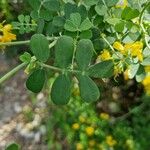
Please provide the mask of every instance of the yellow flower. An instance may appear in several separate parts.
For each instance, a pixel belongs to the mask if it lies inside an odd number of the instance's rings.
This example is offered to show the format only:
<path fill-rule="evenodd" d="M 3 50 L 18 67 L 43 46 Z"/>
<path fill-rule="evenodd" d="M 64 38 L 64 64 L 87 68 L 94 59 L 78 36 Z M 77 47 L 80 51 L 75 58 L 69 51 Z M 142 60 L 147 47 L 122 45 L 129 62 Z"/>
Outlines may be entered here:
<path fill-rule="evenodd" d="M 123 54 L 125 54 L 125 50 L 124 47 L 120 42 L 116 41 L 113 45 L 113 49 L 114 48 Z"/>
<path fill-rule="evenodd" d="M 89 146 L 92 147 L 96 144 L 95 140 L 90 140 L 89 142 Z"/>
<path fill-rule="evenodd" d="M 105 113 L 100 113 L 100 118 L 105 120 L 109 120 L 110 117 L 109 114 Z"/>
<path fill-rule="evenodd" d="M 11 42 L 12 40 L 16 40 L 16 35 L 11 33 L 12 27 L 10 24 L 8 24 L 4 26 L 1 24 L 0 26 L 0 30 L 2 33 L 2 35 L 0 35 L 0 42 L 4 42 L 3 43 L 7 42 Z"/>
<path fill-rule="evenodd" d="M 72 127 L 74 130 L 78 130 L 79 128 L 80 127 L 78 123 L 74 123 L 72 126 Z"/>
<path fill-rule="evenodd" d="M 132 48 L 135 49 L 143 49 L 143 43 L 140 41 L 135 41 L 137 42 L 133 43 Z"/>
<path fill-rule="evenodd" d="M 84 147 L 81 143 L 77 143 L 76 146 L 76 150 L 83 150 L 84 148 Z"/>
<path fill-rule="evenodd" d="M 142 83 L 147 94 L 150 95 L 150 76 L 146 76 L 144 80 L 143 79 Z"/>
<path fill-rule="evenodd" d="M 117 144 L 117 141 L 113 139 L 114 138 L 110 135 L 106 137 L 106 143 L 111 147 L 112 147 Z"/>
<path fill-rule="evenodd" d="M 123 10 L 126 6 L 127 8 L 128 2 L 127 0 L 120 0 L 116 5 L 117 8 L 122 8 Z"/>
<path fill-rule="evenodd" d="M 129 80 L 129 76 L 128 71 L 130 70 L 126 69 L 123 74 L 125 80 Z"/>
<path fill-rule="evenodd" d="M 143 61 L 143 53 L 142 55 L 143 43 L 141 41 L 137 41 L 137 42 L 125 44 L 124 48 L 126 52 L 127 50 L 131 55 L 133 57 L 137 57 L 139 61 Z"/>
<path fill-rule="evenodd" d="M 120 73 L 121 74 L 123 72 L 123 68 L 121 66 L 117 65 L 118 66 L 114 66 L 114 78 L 118 77 Z"/>
<path fill-rule="evenodd" d="M 82 124 L 83 123 L 86 121 L 86 118 L 82 116 L 79 116 L 79 120 Z"/>
<path fill-rule="evenodd" d="M 145 68 L 144 68 L 146 73 L 150 72 L 150 66 L 145 66 Z"/>
<path fill-rule="evenodd" d="M 111 59 L 111 55 L 109 51 L 105 49 L 104 49 L 98 57 L 98 60 L 103 60 L 101 61 L 110 60 Z"/>
<path fill-rule="evenodd" d="M 89 136 L 92 136 L 94 133 L 94 128 L 90 126 L 88 127 L 86 127 L 85 132 L 86 130 L 86 134 Z"/>

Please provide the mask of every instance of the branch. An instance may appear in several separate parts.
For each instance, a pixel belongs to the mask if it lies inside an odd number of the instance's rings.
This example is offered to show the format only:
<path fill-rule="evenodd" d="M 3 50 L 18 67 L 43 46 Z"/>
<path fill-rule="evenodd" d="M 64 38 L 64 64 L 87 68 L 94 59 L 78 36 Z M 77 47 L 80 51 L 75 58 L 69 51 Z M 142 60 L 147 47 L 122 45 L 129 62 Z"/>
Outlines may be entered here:
<path fill-rule="evenodd" d="M 4 43 L 0 42 L 0 47 L 3 46 L 7 46 L 20 45 L 28 45 L 30 42 L 30 40 L 25 40 L 27 41 L 22 41 L 8 42 Z M 55 40 L 59 37 L 47 37 L 47 40 L 51 41 L 54 40 Z"/>
<path fill-rule="evenodd" d="M 143 24 L 143 16 L 146 9 L 150 6 L 150 2 L 148 2 L 143 9 L 140 14 L 139 19 L 139 23 L 143 33 L 146 45 L 150 50 L 149 40 L 148 42 L 147 37 L 148 36 L 147 32 Z"/>
<path fill-rule="evenodd" d="M 11 77 L 20 70 L 27 65 L 27 63 L 23 63 L 19 65 L 6 74 L 2 77 L 0 79 L 0 85 L 5 81 Z"/>

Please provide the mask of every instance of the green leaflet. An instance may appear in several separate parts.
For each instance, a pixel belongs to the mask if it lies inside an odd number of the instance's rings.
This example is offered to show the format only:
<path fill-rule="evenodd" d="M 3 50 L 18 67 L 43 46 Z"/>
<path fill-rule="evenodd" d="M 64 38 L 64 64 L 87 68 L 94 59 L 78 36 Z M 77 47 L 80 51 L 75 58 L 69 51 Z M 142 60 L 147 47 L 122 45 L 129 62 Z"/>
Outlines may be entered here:
<path fill-rule="evenodd" d="M 145 58 L 144 59 L 142 63 L 140 63 L 144 66 L 146 66 L 150 65 L 150 56 L 149 56 Z"/>
<path fill-rule="evenodd" d="M 129 77 L 130 79 L 134 78 L 137 73 L 140 66 L 140 64 L 131 64 L 129 68 Z"/>
<path fill-rule="evenodd" d="M 60 7 L 60 4 L 58 0 L 46 0 L 43 4 L 43 5 L 47 10 L 52 11 L 59 11 Z"/>
<path fill-rule="evenodd" d="M 80 31 L 84 31 L 90 29 L 93 25 L 87 17 L 81 24 L 79 28 Z"/>
<path fill-rule="evenodd" d="M 146 75 L 146 74 L 144 66 L 140 65 L 135 77 L 136 77 L 136 81 L 139 82 L 143 81 Z"/>
<path fill-rule="evenodd" d="M 113 76 L 114 69 L 114 65 L 112 61 L 110 60 L 106 61 L 104 61 L 94 65 L 89 68 L 88 72 L 89 76 L 97 78 L 108 78 L 112 76 Z"/>
<path fill-rule="evenodd" d="M 49 43 L 47 39 L 44 35 L 40 34 L 34 34 L 31 38 L 30 42 L 30 46 L 31 50 L 35 56 L 39 61 L 46 62 L 48 60 L 50 52 L 49 47 Z"/>
<path fill-rule="evenodd" d="M 106 6 L 102 4 L 99 4 L 95 6 L 95 11 L 96 11 L 98 15 L 103 16 L 106 14 L 107 14 L 107 7 Z"/>
<path fill-rule="evenodd" d="M 15 143 L 12 143 L 8 145 L 5 150 L 20 150 L 20 149 L 19 145 Z"/>
<path fill-rule="evenodd" d="M 31 74 L 28 78 L 26 82 L 26 87 L 31 91 L 35 93 L 37 93 L 41 91 L 44 85 L 45 81 L 45 70 L 41 69 L 37 69 L 39 70 L 36 70 L 32 73 Z"/>
<path fill-rule="evenodd" d="M 97 4 L 99 0 L 83 0 L 83 1 L 87 6 L 91 6 Z"/>
<path fill-rule="evenodd" d="M 55 61 L 58 66 L 62 68 L 66 68 L 71 64 L 73 55 L 74 47 L 74 43 L 73 38 L 72 38 L 68 36 L 64 36 L 60 37 L 57 41 L 57 42 L 55 46 Z"/>
<path fill-rule="evenodd" d="M 93 44 L 91 41 L 92 40 L 87 39 L 83 39 L 79 41 L 77 45 L 76 54 L 76 58 L 77 64 L 80 70 L 85 71 L 83 70 L 87 70 L 86 69 L 90 63 L 91 61 L 91 57 L 92 59 L 94 49 Z"/>
<path fill-rule="evenodd" d="M 126 7 L 123 11 L 121 17 L 123 18 L 121 19 L 129 20 L 133 19 L 139 16 L 139 11 L 137 9 L 133 9 L 129 7 Z"/>
<path fill-rule="evenodd" d="M 70 15 L 70 19 L 67 19 L 64 27 L 66 30 L 73 32 L 77 31 L 81 23 L 81 15 L 78 13 L 73 13 Z"/>
<path fill-rule="evenodd" d="M 120 0 L 104 0 L 107 6 L 110 7 L 115 6 L 118 2 Z"/>
<path fill-rule="evenodd" d="M 51 93 L 51 98 L 54 103 L 58 105 L 64 105 L 68 103 L 70 99 L 71 93 L 71 80 L 69 76 L 64 74 L 62 74 L 58 76 L 54 82 L 52 86 Z"/>
<path fill-rule="evenodd" d="M 85 75 L 78 75 L 77 78 L 79 82 L 79 86 L 81 98 L 86 102 L 93 102 L 97 100 L 98 100 L 99 96 L 100 98 L 100 93 L 98 88 L 97 86 L 92 79 Z"/>

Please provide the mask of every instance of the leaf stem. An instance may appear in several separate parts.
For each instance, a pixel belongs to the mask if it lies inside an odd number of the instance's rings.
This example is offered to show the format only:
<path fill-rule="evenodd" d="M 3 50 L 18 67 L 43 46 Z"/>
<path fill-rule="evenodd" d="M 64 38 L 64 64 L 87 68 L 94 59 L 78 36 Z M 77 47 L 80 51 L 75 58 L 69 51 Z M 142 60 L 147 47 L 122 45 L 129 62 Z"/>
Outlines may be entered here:
<path fill-rule="evenodd" d="M 143 18 L 145 10 L 150 6 L 150 2 L 148 2 L 142 10 L 139 17 L 139 23 L 143 33 L 145 42 L 147 47 L 148 47 L 149 50 L 150 48 L 149 41 L 147 39 L 147 35 L 149 37 L 145 28 L 143 24 Z"/>
<path fill-rule="evenodd" d="M 20 70 L 27 65 L 27 63 L 23 63 L 19 65 L 6 74 L 2 77 L 0 79 L 0 85 L 5 81 L 11 77 Z"/>
<path fill-rule="evenodd" d="M 30 42 L 30 40 L 25 40 L 27 41 L 20 41 L 8 42 L 4 43 L 0 42 L 0 47 L 3 46 L 8 46 L 21 45 L 28 45 Z M 47 37 L 47 40 L 51 41 L 52 40 L 56 40 L 58 38 L 56 37 Z"/>
<path fill-rule="evenodd" d="M 40 67 L 41 66 L 55 71 L 62 72 L 65 70 L 63 69 L 49 65 L 42 63 L 39 62 Z M 81 71 L 79 70 L 66 69 L 66 71 L 73 73 L 77 74 L 75 73 L 81 73 Z"/>

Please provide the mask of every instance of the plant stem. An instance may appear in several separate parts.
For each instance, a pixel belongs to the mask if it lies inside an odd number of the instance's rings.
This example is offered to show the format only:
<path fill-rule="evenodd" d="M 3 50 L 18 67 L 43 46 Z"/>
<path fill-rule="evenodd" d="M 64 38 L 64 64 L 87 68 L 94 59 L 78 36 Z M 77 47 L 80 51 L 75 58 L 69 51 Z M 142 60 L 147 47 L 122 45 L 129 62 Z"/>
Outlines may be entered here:
<path fill-rule="evenodd" d="M 3 46 L 7 46 L 20 45 L 28 45 L 30 42 L 30 40 L 25 40 L 27 41 L 19 41 L 11 42 L 1 43 L 0 41 L 0 47 Z M 49 41 L 57 39 L 57 37 L 48 37 L 47 40 L 49 40 Z"/>
<path fill-rule="evenodd" d="M 150 2 L 148 2 L 143 9 L 140 14 L 139 19 L 140 25 L 143 21 L 143 16 L 146 9 L 150 6 Z"/>
<path fill-rule="evenodd" d="M 146 45 L 150 50 L 149 40 L 148 42 L 147 37 L 148 36 L 147 32 L 143 24 L 143 16 L 146 9 L 150 6 L 150 2 L 148 2 L 143 9 L 140 14 L 139 19 L 139 23 L 143 33 Z"/>
<path fill-rule="evenodd" d="M 39 65 L 42 67 L 44 67 L 55 71 L 62 72 L 65 70 L 63 69 L 49 65 L 42 63 L 39 62 Z M 78 70 L 66 69 L 66 71 L 77 74 L 77 73 L 81 73 L 82 72 Z"/>
<path fill-rule="evenodd" d="M 12 42 L 0 43 L 0 46 L 7 46 L 20 45 L 24 45 L 29 44 L 30 40 L 25 40 L 27 41 L 18 41 Z"/>
<path fill-rule="evenodd" d="M 63 70 L 57 67 L 56 67 L 42 63 L 39 62 L 39 65 L 46 68 L 50 69 L 55 71 L 62 72 Z"/>
<path fill-rule="evenodd" d="M 101 36 L 110 48 L 117 56 L 119 59 L 122 59 L 117 53 L 115 50 L 106 38 L 101 34 Z"/>
<path fill-rule="evenodd" d="M 27 63 L 23 63 L 19 65 L 6 74 L 2 77 L 0 79 L 0 85 L 6 80 L 10 78 L 11 77 L 20 70 L 27 65 Z"/>

